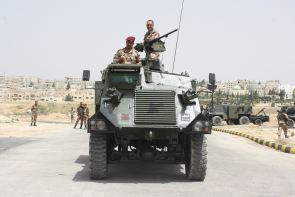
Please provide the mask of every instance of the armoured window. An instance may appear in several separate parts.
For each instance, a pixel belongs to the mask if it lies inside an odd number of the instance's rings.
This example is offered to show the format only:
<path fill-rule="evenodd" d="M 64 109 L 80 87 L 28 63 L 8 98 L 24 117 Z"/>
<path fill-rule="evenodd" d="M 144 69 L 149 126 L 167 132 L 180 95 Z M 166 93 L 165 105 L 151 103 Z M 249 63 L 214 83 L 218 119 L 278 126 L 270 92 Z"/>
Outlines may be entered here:
<path fill-rule="evenodd" d="M 131 89 L 135 88 L 136 85 L 139 84 L 140 80 L 140 76 L 139 73 L 135 73 L 121 72 L 115 72 L 110 74 L 110 84 L 115 87 L 119 89 Z"/>

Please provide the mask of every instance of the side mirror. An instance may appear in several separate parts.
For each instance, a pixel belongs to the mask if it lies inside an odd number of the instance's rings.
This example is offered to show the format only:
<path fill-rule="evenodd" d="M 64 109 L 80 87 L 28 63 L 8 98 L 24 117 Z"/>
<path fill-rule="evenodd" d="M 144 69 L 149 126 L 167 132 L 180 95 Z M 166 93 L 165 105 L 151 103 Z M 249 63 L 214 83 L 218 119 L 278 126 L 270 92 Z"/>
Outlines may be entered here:
<path fill-rule="evenodd" d="M 83 78 L 82 76 L 83 81 L 89 81 L 90 79 L 90 70 L 83 70 Z"/>
<path fill-rule="evenodd" d="M 209 83 L 207 88 L 213 92 L 214 92 L 214 91 L 217 87 L 217 85 L 215 85 L 216 81 L 215 77 L 215 73 L 209 73 Z"/>
<path fill-rule="evenodd" d="M 214 85 L 216 81 L 215 77 L 215 73 L 209 73 L 209 83 L 213 85 Z"/>

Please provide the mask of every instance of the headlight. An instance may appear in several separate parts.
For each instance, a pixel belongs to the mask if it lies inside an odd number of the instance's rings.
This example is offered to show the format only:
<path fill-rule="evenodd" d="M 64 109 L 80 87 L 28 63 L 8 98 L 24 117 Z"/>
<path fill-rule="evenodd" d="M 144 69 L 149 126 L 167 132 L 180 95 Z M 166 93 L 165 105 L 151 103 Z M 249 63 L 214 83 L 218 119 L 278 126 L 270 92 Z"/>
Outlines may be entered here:
<path fill-rule="evenodd" d="M 194 131 L 202 131 L 203 125 L 204 124 L 200 121 L 197 121 L 194 125 Z"/>
<path fill-rule="evenodd" d="M 98 130 L 105 130 L 106 129 L 106 125 L 104 121 L 102 120 L 98 120 L 96 124 Z"/>
<path fill-rule="evenodd" d="M 96 122 L 93 120 L 91 120 L 90 123 L 91 126 L 94 126 Z"/>
<path fill-rule="evenodd" d="M 206 121 L 198 121 L 196 122 L 195 122 L 193 127 L 193 131 L 199 132 L 208 133 L 208 130 L 209 132 L 211 127 L 210 122 Z"/>
<path fill-rule="evenodd" d="M 207 121 L 205 122 L 204 123 L 205 127 L 209 127 L 210 125 L 211 124 Z"/>

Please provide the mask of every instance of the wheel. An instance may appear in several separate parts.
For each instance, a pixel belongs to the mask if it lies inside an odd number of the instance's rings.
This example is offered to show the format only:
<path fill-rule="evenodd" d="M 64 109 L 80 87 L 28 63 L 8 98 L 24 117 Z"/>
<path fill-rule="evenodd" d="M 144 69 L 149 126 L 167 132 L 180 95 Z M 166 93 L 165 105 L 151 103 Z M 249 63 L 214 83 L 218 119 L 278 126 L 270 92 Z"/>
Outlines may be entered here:
<path fill-rule="evenodd" d="M 185 167 L 186 175 L 189 180 L 202 181 L 205 179 L 207 167 L 207 152 L 208 154 L 207 147 L 207 138 L 202 134 L 193 134 L 188 137 L 188 141 L 185 152 Z"/>
<path fill-rule="evenodd" d="M 257 125 L 261 126 L 263 122 L 262 121 L 261 119 L 256 119 L 255 121 L 255 125 Z"/>
<path fill-rule="evenodd" d="M 249 118 L 246 116 L 242 116 L 241 118 L 240 116 L 239 123 L 241 125 L 248 125 L 250 122 Z"/>
<path fill-rule="evenodd" d="M 214 116 L 212 119 L 213 125 L 216 126 L 220 126 L 222 122 L 222 118 L 218 116 Z"/>
<path fill-rule="evenodd" d="M 107 145 L 106 134 L 95 134 L 91 133 L 90 136 L 89 148 L 90 164 L 90 176 L 91 178 L 96 180 L 98 179 L 102 179 L 107 177 Z"/>
<path fill-rule="evenodd" d="M 287 126 L 292 128 L 293 126 L 294 128 L 294 121 L 291 119 L 289 119 L 287 123 Z"/>

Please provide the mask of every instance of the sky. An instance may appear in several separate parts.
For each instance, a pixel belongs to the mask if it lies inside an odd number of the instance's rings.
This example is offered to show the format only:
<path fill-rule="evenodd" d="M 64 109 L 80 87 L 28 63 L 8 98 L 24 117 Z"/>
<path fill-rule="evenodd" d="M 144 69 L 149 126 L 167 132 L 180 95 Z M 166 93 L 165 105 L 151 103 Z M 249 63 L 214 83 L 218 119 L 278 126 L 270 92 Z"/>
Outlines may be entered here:
<path fill-rule="evenodd" d="M 0 0 L 0 75 L 23 75 L 36 76 L 47 79 L 62 79 L 66 76 L 73 77 L 81 77 L 83 70 L 87 69 L 91 70 L 91 80 L 100 80 L 100 73 L 112 60 L 114 53 L 125 46 L 125 38 L 131 35 L 136 37 L 136 42 L 142 42 L 146 29 L 146 21 L 152 18 L 155 22 L 155 29 L 162 35 L 178 27 L 182 0 L 152 0 L 146 1 L 134 0 L 13 0 Z M 274 80 L 279 80 L 284 84 L 295 84 L 295 0 L 288 0 L 185 0 L 184 5 L 174 72 L 178 73 L 186 71 L 195 79 L 207 79 L 210 72 L 215 72 L 217 80 L 227 80 L 246 79 L 259 81 Z M 167 71 L 172 71 L 172 65 L 177 35 L 176 33 L 169 36 L 165 41 L 167 50 L 163 56 L 163 62 Z"/>

